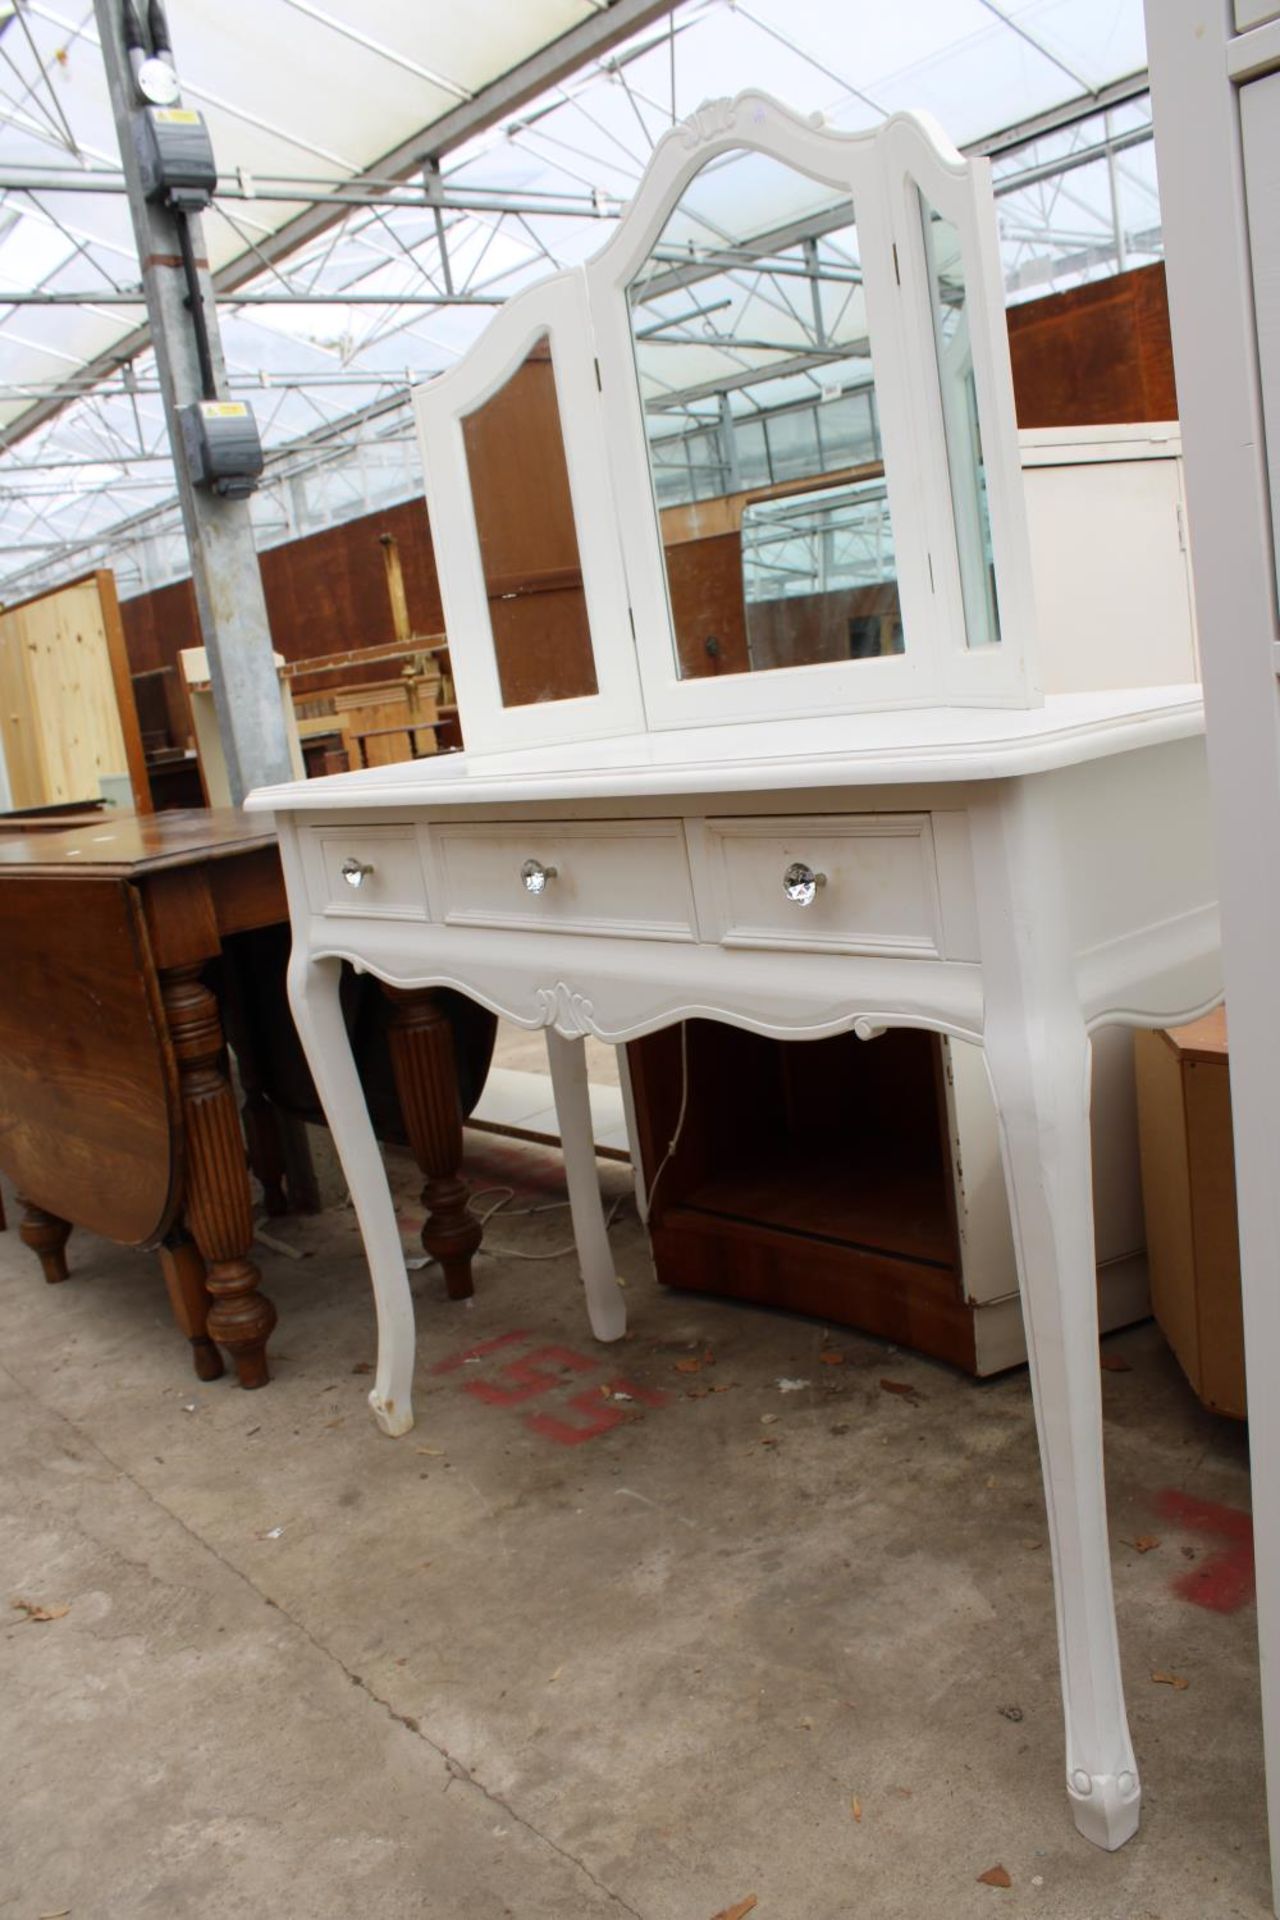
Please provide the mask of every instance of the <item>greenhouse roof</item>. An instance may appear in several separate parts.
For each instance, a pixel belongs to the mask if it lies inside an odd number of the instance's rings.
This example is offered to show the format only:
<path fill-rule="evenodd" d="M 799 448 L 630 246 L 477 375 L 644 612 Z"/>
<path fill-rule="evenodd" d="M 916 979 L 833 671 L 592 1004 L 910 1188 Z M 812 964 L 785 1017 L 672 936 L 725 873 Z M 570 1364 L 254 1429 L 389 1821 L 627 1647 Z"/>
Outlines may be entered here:
<path fill-rule="evenodd" d="M 405 397 L 410 386 L 455 362 L 503 300 L 536 278 L 593 253 L 631 193 L 659 136 L 707 98 L 755 85 L 843 130 L 867 128 L 898 107 L 928 108 L 958 144 L 994 152 L 1009 297 L 1047 291 L 1159 254 L 1159 216 L 1149 135 L 1141 0 L 842 0 L 473 0 L 465 6 L 395 0 L 171 0 L 169 12 L 185 100 L 206 115 L 220 171 L 220 191 L 204 222 L 231 392 L 253 400 L 273 480 L 254 502 L 261 544 L 419 489 Z M 0 13 L 0 586 L 11 596 L 113 557 L 125 594 L 183 570 L 173 475 L 92 7 L 83 0 L 23 0 Z M 795 205 L 774 207 L 770 221 L 823 220 L 822 195 L 802 181 Z M 735 293 L 720 326 L 759 327 L 762 306 Z"/>

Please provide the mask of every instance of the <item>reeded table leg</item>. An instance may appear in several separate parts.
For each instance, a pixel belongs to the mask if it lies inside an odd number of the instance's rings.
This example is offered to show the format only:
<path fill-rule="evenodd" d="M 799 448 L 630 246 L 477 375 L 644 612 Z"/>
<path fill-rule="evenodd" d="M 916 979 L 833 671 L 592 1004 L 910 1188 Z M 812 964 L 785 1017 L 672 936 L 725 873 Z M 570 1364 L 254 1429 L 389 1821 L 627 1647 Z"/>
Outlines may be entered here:
<path fill-rule="evenodd" d="M 208 1317 L 211 1304 L 204 1262 L 191 1236 L 178 1227 L 170 1233 L 157 1250 L 176 1324 L 191 1343 L 194 1372 L 201 1381 L 211 1381 L 223 1376 L 224 1364 L 218 1348 L 208 1335 Z"/>
<path fill-rule="evenodd" d="M 564 1158 L 574 1234 L 592 1331 L 601 1342 L 621 1339 L 626 1329 L 625 1301 L 618 1281 L 599 1190 L 583 1040 L 566 1038 L 550 1027 L 546 1031 L 548 1056 Z"/>
<path fill-rule="evenodd" d="M 248 1256 L 253 1234 L 251 1198 L 246 1157 L 233 1091 L 222 1067 L 224 1038 L 215 995 L 200 982 L 197 966 L 169 970 L 161 976 L 162 996 L 179 1068 L 187 1159 L 185 1220 L 207 1267 L 206 1285 L 212 1300 L 207 1322 L 208 1336 L 230 1351 L 241 1387 L 258 1388 L 270 1380 L 265 1347 L 276 1322 L 276 1308 L 259 1290 L 259 1271 Z"/>
<path fill-rule="evenodd" d="M 469 1188 L 459 1173 L 463 1151 L 462 1119 L 451 1025 L 433 989 L 403 989 L 383 983 L 383 991 L 394 1007 L 389 1035 L 391 1059 L 400 1106 L 411 1148 L 425 1179 L 421 1200 L 428 1211 L 421 1236 L 424 1249 L 443 1267 L 449 1299 L 464 1299 L 473 1295 L 472 1259 L 482 1240 L 482 1225 L 468 1209 Z"/>
<path fill-rule="evenodd" d="M 415 1352 L 414 1311 L 392 1199 L 349 1042 L 339 1000 L 340 960 L 330 958 L 313 962 L 296 944 L 288 969 L 289 998 L 296 1025 L 355 1206 L 370 1271 L 378 1324 L 377 1373 L 368 1401 L 382 1430 L 392 1436 L 405 1434 L 413 1425 L 411 1397 Z"/>
<path fill-rule="evenodd" d="M 18 1195 L 24 1211 L 19 1231 L 21 1240 L 39 1256 L 46 1282 L 53 1284 L 67 1280 L 68 1272 L 65 1250 L 71 1231 L 71 1224 Z"/>

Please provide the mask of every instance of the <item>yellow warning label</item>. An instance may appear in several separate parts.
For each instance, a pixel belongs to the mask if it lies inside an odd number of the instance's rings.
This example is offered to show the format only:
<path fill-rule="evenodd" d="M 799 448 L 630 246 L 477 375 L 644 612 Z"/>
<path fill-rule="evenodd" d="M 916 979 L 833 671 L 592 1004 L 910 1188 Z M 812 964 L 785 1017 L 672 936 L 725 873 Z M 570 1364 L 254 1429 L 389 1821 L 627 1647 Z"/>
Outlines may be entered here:
<path fill-rule="evenodd" d="M 201 124 L 201 115 L 195 110 L 180 108 L 152 108 L 153 119 L 171 124 L 196 125 Z"/>
<path fill-rule="evenodd" d="M 201 402 L 201 413 L 206 418 L 233 418 L 246 417 L 250 411 L 245 403 L 225 402 Z"/>

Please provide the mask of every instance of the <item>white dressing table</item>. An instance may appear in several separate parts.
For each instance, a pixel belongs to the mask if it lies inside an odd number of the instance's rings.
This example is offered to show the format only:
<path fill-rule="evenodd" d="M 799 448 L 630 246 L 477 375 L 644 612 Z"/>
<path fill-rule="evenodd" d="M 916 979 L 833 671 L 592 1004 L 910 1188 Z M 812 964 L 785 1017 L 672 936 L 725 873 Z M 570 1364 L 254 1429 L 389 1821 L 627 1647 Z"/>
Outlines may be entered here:
<path fill-rule="evenodd" d="M 1025 1316 L 1053 1555 L 1067 1739 L 1067 1786 L 1078 1828 L 1101 1847 L 1118 1847 L 1136 1828 L 1140 1795 L 1121 1689 L 1106 1528 L 1089 1135 L 1090 1031 L 1107 1024 L 1167 1024 L 1191 1018 L 1221 997 L 1198 687 L 1146 687 L 1041 698 L 987 176 L 923 122 L 899 115 L 873 136 L 831 136 L 750 95 L 712 104 L 660 145 L 633 207 L 601 257 L 512 301 L 461 366 L 420 395 L 429 502 L 468 752 L 276 788 L 248 803 L 276 814 L 294 927 L 291 1003 L 359 1215 L 377 1304 L 380 1347 L 371 1407 L 387 1434 L 409 1430 L 416 1335 L 399 1234 L 338 1005 L 344 959 L 401 989 L 455 988 L 526 1028 L 545 1028 L 587 1309 L 597 1339 L 618 1340 L 626 1326 L 596 1182 L 582 1041 L 588 1033 L 615 1045 L 689 1017 L 715 1018 L 786 1040 L 910 1025 L 980 1043 L 996 1103 Z M 767 590 L 747 606 L 748 637 L 802 633 L 814 594 L 839 592 L 849 651 L 696 676 L 676 620 L 646 447 L 658 418 L 628 316 L 688 300 L 717 262 L 667 225 L 720 155 L 778 162 L 853 195 L 858 238 L 832 257 L 832 279 L 855 309 L 846 357 L 874 364 L 882 457 L 814 481 L 797 518 L 785 487 L 765 500 L 765 536 L 803 578 L 788 607 Z M 518 693 L 530 589 L 495 554 L 506 523 L 487 521 L 467 425 L 532 365 L 552 368 L 564 446 L 548 449 L 545 489 L 569 499 L 580 563 L 538 583 L 540 633 L 567 592 L 590 634 L 585 671 L 551 697 Z M 745 559 L 756 535 L 746 500 L 736 526 Z M 948 261 L 932 225 L 941 206 L 955 245 Z M 714 248 L 739 272 L 719 213 Z"/>

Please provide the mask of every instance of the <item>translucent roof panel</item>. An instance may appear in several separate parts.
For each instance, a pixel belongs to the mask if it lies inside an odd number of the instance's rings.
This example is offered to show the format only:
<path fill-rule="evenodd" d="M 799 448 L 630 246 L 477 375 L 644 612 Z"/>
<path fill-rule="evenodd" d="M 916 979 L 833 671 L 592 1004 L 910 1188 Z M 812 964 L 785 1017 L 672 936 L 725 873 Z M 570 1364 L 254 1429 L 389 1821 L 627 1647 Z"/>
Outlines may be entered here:
<path fill-rule="evenodd" d="M 206 113 L 220 170 L 220 193 L 203 223 L 205 248 L 220 282 L 219 319 L 231 393 L 252 401 L 269 458 L 268 485 L 254 509 L 261 539 L 290 537 L 326 510 L 339 518 L 398 484 L 403 498 L 419 489 L 406 404 L 410 386 L 455 362 L 511 293 L 601 245 L 663 132 L 709 97 L 756 85 L 847 130 L 873 125 L 896 107 L 927 107 L 961 146 L 1078 102 L 1082 118 L 995 162 L 1009 298 L 1028 298 L 1158 254 L 1159 220 L 1146 99 L 1105 92 L 1144 67 L 1142 0 L 821 0 L 682 0 L 666 14 L 633 0 L 432 0 L 169 0 L 185 99 Z M 11 595 L 110 557 L 126 592 L 182 569 L 172 472 L 92 10 L 85 0 L 0 0 L 0 583 Z M 798 258 L 785 250 L 773 262 L 774 283 L 710 285 L 720 334 L 769 344 L 717 349 L 774 372 L 768 406 L 812 396 L 822 375 L 784 373 L 778 363 L 803 348 L 809 307 L 785 308 Z M 615 20 L 636 29 L 509 111 L 485 111 L 490 87 L 573 28 L 588 33 Z M 830 192 L 796 177 L 756 210 L 763 225 L 813 220 L 834 324 L 842 264 Z M 690 388 L 718 350 L 662 295 L 651 316 L 669 335 L 669 387 Z M 701 211 L 712 226 L 741 229 L 741 196 L 756 194 L 749 163 L 739 160 L 700 181 Z M 429 190 L 420 168 L 441 117 L 474 117 L 444 145 L 438 187 Z M 764 403 L 747 385 L 731 397 L 735 416 Z M 323 215 L 296 244 L 290 223 L 320 206 Z"/>

